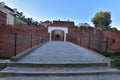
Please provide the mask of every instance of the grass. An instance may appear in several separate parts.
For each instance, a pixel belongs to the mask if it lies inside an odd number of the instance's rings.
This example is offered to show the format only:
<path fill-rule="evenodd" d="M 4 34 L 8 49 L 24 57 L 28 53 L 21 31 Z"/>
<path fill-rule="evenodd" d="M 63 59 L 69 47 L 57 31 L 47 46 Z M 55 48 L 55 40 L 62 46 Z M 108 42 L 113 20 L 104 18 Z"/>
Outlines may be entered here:
<path fill-rule="evenodd" d="M 114 60 L 116 64 L 115 63 L 116 67 L 119 67 L 120 69 L 120 52 L 112 53 L 100 52 L 99 53 L 107 57 L 109 57 Z"/>
<path fill-rule="evenodd" d="M 0 60 L 5 60 L 10 59 L 10 57 L 0 57 Z"/>
<path fill-rule="evenodd" d="M 114 60 L 115 60 L 116 64 L 116 66 L 120 68 L 120 56 L 111 56 L 110 58 Z"/>

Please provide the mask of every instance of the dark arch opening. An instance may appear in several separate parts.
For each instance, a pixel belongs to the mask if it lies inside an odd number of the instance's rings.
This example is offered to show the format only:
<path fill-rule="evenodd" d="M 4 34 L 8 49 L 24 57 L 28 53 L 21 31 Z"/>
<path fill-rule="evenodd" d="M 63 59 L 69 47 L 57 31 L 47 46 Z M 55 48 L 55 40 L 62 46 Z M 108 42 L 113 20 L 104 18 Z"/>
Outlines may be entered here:
<path fill-rule="evenodd" d="M 51 40 L 60 41 L 64 41 L 64 31 L 60 30 L 54 30 L 52 31 Z"/>

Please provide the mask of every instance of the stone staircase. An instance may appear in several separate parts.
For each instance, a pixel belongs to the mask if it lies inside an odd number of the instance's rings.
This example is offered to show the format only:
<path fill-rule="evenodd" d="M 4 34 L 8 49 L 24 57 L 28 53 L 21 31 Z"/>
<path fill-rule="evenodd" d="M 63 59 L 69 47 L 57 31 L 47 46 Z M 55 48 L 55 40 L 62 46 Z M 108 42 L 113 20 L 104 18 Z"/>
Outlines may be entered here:
<path fill-rule="evenodd" d="M 115 68 L 111 68 L 107 66 L 107 63 L 47 63 L 43 64 L 37 63 L 22 63 L 15 62 L 11 63 L 8 63 L 7 66 L 9 66 L 1 71 L 0 72 L 0 78 L 1 76 L 0 80 L 35 80 L 33 79 L 40 80 L 68 80 L 66 79 L 74 80 L 120 80 L 120 72 L 119 70 Z M 100 77 L 98 78 L 95 77 Z M 112 75 L 112 79 L 111 77 Z M 70 78 L 71 76 L 71 79 Z M 113 78 L 114 76 L 114 79 Z"/>
<path fill-rule="evenodd" d="M 30 53 L 26 56 L 16 62 L 10 62 L 5 64 L 7 67 L 0 71 L 0 80 L 120 80 L 120 71 L 116 68 L 111 66 L 115 65 L 110 61 L 104 57 L 97 54 L 93 52 L 75 45 L 71 43 L 59 42 L 50 42 L 36 49 Z M 61 52 L 58 52 L 59 51 Z"/>

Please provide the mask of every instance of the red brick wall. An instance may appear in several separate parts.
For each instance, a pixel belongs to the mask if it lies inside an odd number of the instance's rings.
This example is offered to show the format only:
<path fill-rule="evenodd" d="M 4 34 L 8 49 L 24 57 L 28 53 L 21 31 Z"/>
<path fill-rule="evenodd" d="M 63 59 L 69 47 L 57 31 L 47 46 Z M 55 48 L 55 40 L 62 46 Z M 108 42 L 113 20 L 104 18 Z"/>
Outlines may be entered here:
<path fill-rule="evenodd" d="M 6 25 L 6 14 L 0 11 L 0 27 L 2 25 Z"/>
<path fill-rule="evenodd" d="M 74 25 L 75 27 L 74 22 L 70 21 L 53 21 L 53 24 L 50 26 L 54 26 L 58 27 L 56 26 L 61 27 L 74 27 Z"/>
<path fill-rule="evenodd" d="M 85 47 L 98 51 L 107 52 L 105 51 L 110 52 L 120 52 L 120 31 L 108 29 L 99 28 L 95 28 L 82 26 L 83 27 L 77 28 L 78 27 L 73 28 L 69 28 L 69 34 L 67 34 L 67 41 L 69 41 L 79 45 Z"/>
<path fill-rule="evenodd" d="M 35 27 L 37 26 L 20 26 L 22 27 L 18 26 L 13 26 L 15 27 L 11 26 L 3 26 L 1 27 L 0 28 L 0 56 L 13 56 L 14 54 L 14 46 L 15 48 L 14 44 L 15 40 L 15 36 L 14 34 L 15 32 L 19 32 L 32 33 L 32 46 L 34 46 L 41 42 L 49 40 L 49 34 L 47 32 L 47 28 L 45 28 L 41 26 Z M 18 37 L 17 40 L 17 53 L 18 53 L 27 49 L 31 47 L 30 42 L 31 42 L 30 38 L 31 34 L 24 34 L 20 35 L 18 36 L 20 37 L 16 36 Z M 38 35 L 35 35 L 36 34 Z M 43 36 L 40 36 L 41 35 Z M 22 39 L 23 38 L 25 39 Z"/>
<path fill-rule="evenodd" d="M 74 26 L 73 27 L 69 27 L 67 37 L 67 41 L 69 41 L 81 46 L 89 48 L 97 51 L 101 51 L 116 52 L 120 52 L 120 31 L 116 31 L 108 29 L 98 29 L 90 27 L 84 27 L 84 26 L 79 28 Z M 48 29 L 43 26 L 13 26 L 15 27 L 11 26 L 3 26 L 1 27 L 0 28 L 0 56 L 13 56 L 14 54 L 14 43 L 15 37 L 14 33 L 17 32 L 23 32 L 27 33 L 38 34 L 38 35 L 33 35 L 32 39 L 33 43 L 32 41 L 32 46 L 36 45 L 41 42 L 46 41 L 50 40 L 49 39 L 49 36 Z M 17 53 L 18 53 L 31 47 L 30 42 L 30 34 L 26 34 L 22 35 L 19 35 L 19 37 L 22 37 L 20 38 L 18 38 L 17 48 Z M 21 39 L 23 36 L 26 39 Z M 43 35 L 41 36 L 37 36 L 39 35 Z M 108 37 L 108 41 L 107 39 Z M 25 44 L 22 44 L 23 43 Z"/>
<path fill-rule="evenodd" d="M 109 30 L 105 30 L 104 29 L 103 34 L 108 37 L 108 47 L 109 45 L 108 51 L 111 52 L 115 52 L 113 51 L 120 52 L 120 31 L 115 31 Z"/>

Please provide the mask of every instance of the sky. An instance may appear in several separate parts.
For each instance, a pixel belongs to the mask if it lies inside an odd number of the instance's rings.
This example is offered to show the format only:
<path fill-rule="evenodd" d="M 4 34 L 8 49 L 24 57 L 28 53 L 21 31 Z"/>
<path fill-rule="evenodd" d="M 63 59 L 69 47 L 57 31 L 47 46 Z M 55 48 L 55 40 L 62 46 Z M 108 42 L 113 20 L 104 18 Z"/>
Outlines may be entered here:
<path fill-rule="evenodd" d="M 120 5 L 120 0 L 0 0 L 0 2 L 4 1 L 6 5 L 12 8 L 18 8 L 16 9 L 20 12 L 23 12 L 23 16 L 24 14 L 26 18 L 28 17 L 32 18 L 36 21 L 44 21 L 48 20 L 52 21 L 55 20 L 59 20 L 59 19 L 63 21 L 74 21 L 77 26 L 78 24 L 79 23 L 87 23 L 93 26 L 94 26 L 92 22 L 91 23 L 91 18 L 97 13 L 95 12 L 103 11 L 107 11 L 111 13 L 111 17 L 112 21 L 111 26 L 114 27 L 118 28 L 120 31 L 120 9 L 119 11 Z"/>

